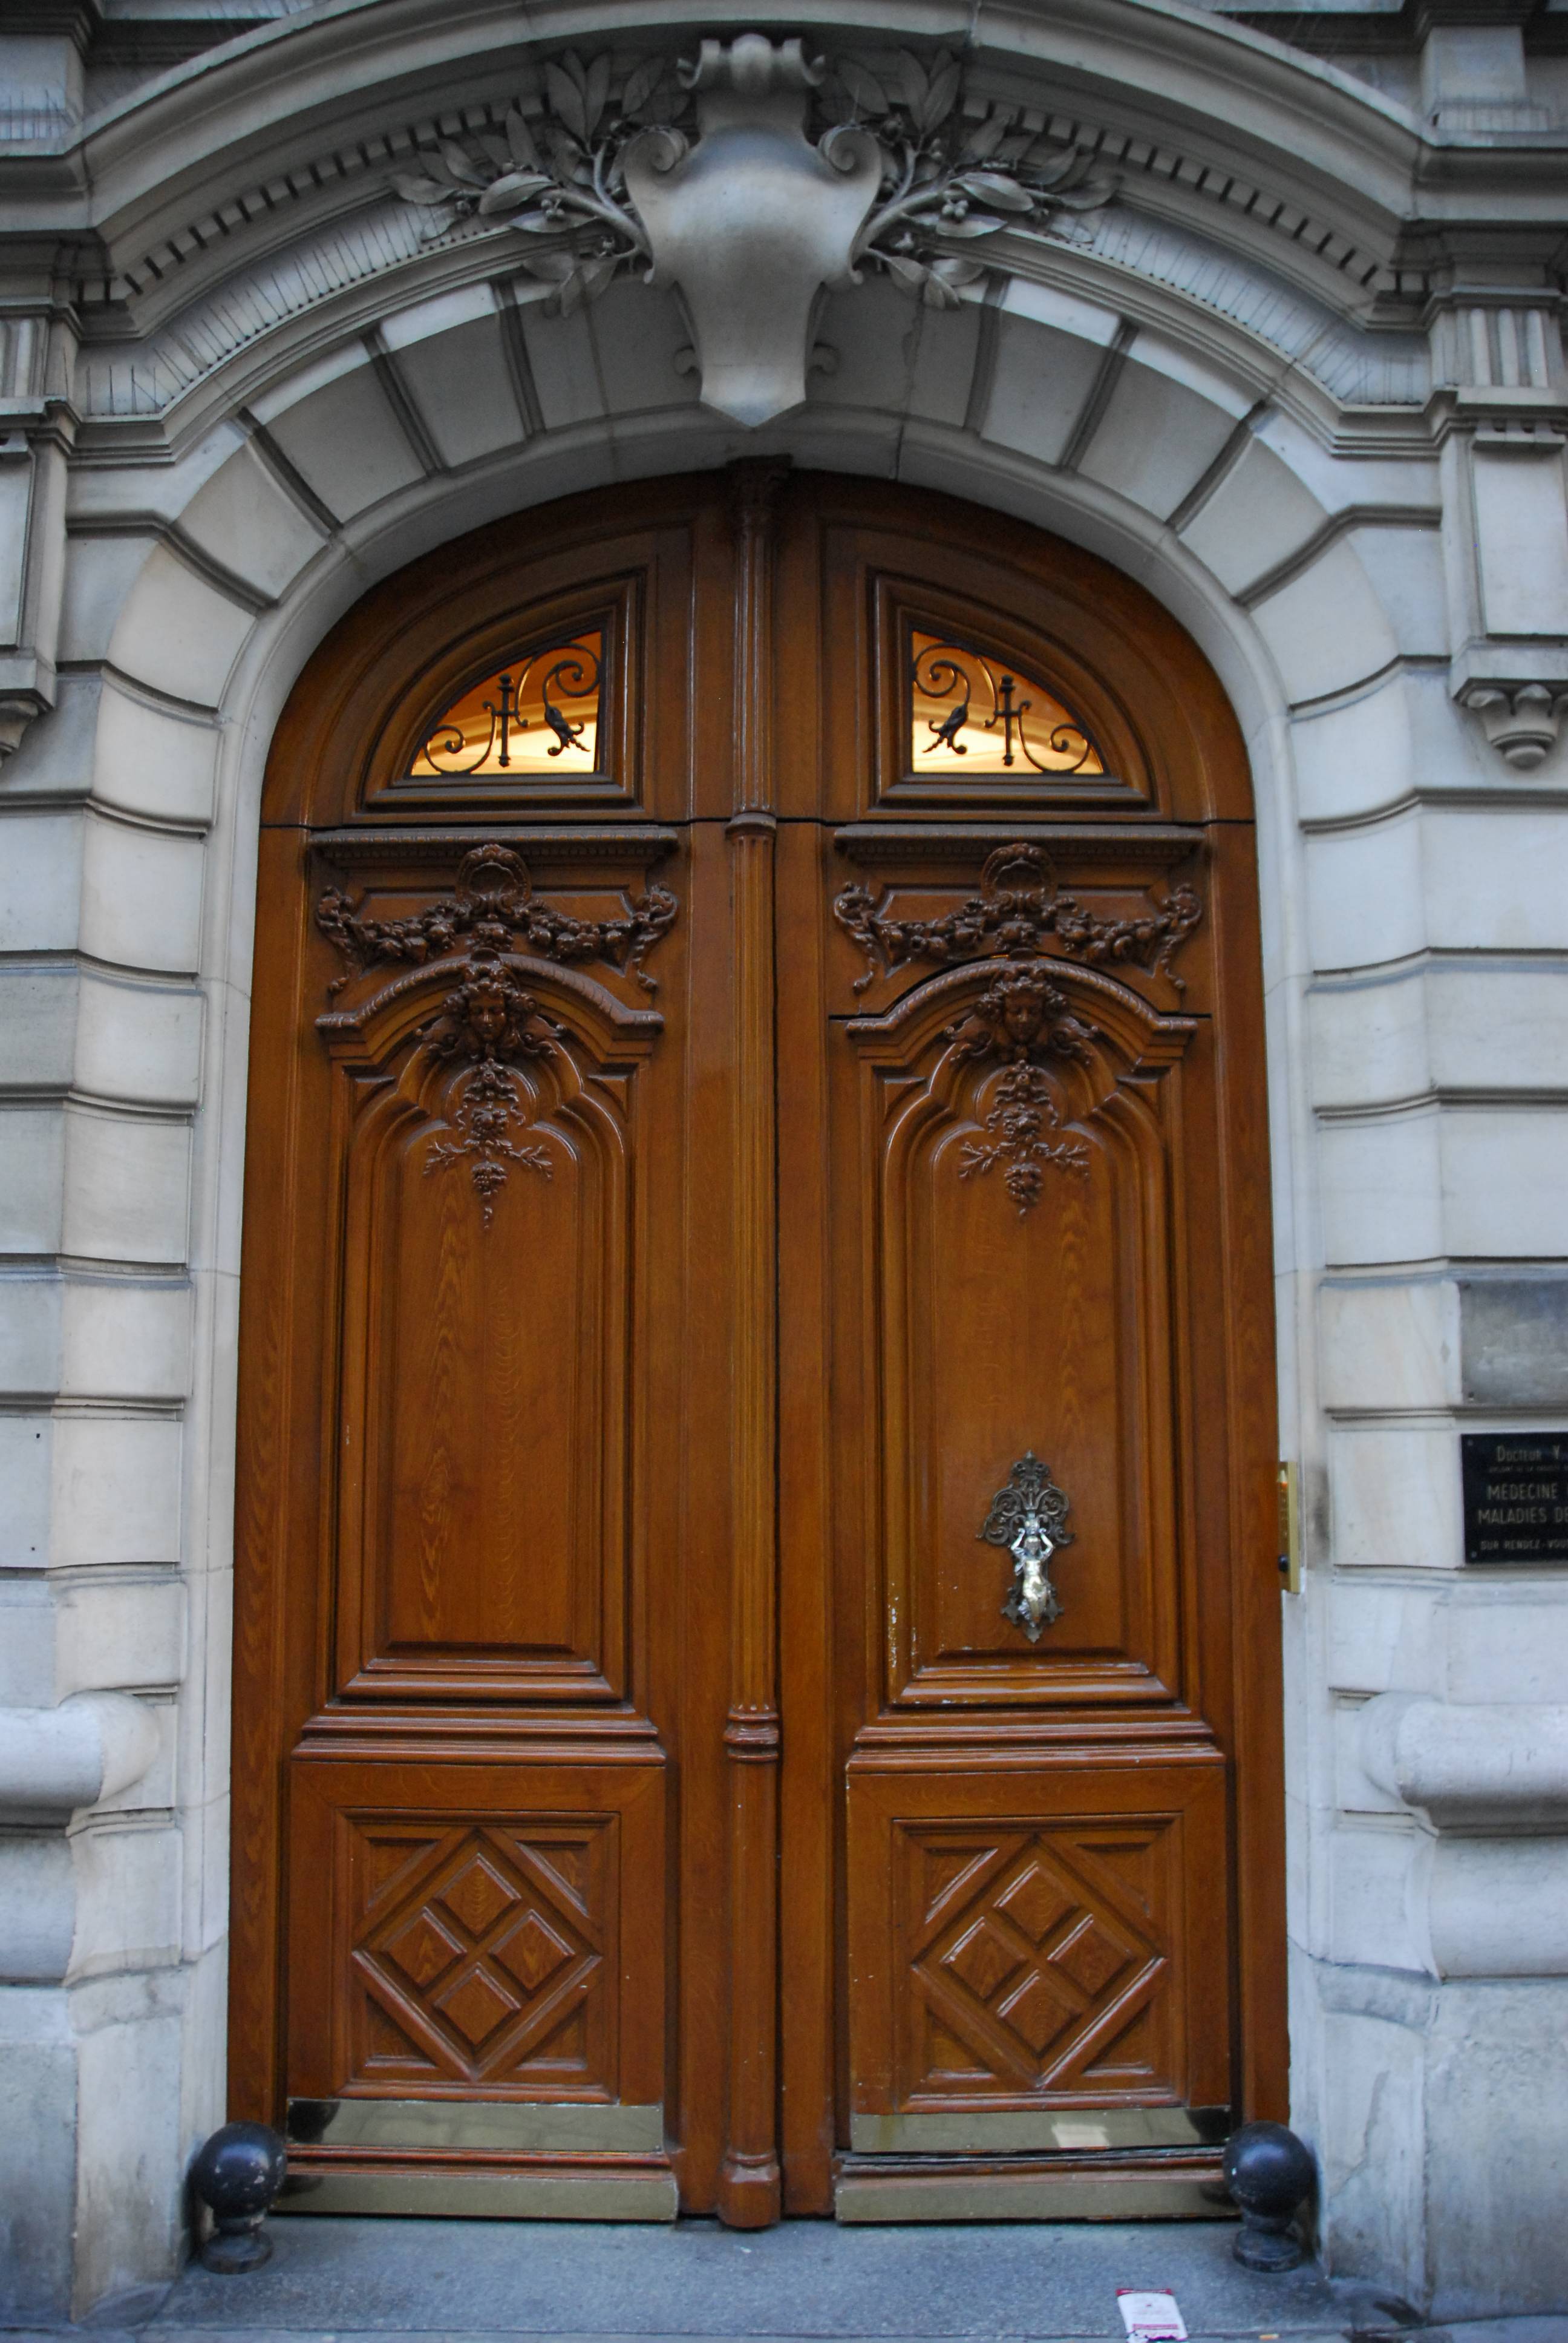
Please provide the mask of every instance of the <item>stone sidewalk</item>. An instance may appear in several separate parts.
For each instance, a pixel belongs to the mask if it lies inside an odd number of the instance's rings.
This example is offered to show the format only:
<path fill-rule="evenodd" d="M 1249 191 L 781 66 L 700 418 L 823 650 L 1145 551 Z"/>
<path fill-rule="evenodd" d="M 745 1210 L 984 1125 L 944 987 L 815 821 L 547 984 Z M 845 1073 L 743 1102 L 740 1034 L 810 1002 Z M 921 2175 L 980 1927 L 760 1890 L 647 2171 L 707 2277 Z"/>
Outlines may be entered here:
<path fill-rule="evenodd" d="M 1568 2318 L 1482 2321 L 1450 2329 L 1423 2328 L 1405 2305 L 1366 2287 L 1328 2281 L 1312 2266 L 1279 2278 L 1248 2274 L 1231 2259 L 1230 2224 L 855 2227 L 801 2221 L 748 2235 L 704 2222 L 647 2226 L 309 2218 L 297 2216 L 274 2220 L 275 2258 L 261 2272 L 221 2278 L 193 2266 L 168 2289 L 106 2308 L 77 2333 L 107 2343 L 136 2337 L 156 2343 L 328 2343 L 362 2336 L 382 2343 L 509 2343 L 522 2336 L 579 2343 L 1119 2343 L 1118 2285 L 1173 2290 L 1191 2338 L 1249 2343 L 1403 2343 L 1452 2333 L 1454 2343 L 1568 2343 Z"/>

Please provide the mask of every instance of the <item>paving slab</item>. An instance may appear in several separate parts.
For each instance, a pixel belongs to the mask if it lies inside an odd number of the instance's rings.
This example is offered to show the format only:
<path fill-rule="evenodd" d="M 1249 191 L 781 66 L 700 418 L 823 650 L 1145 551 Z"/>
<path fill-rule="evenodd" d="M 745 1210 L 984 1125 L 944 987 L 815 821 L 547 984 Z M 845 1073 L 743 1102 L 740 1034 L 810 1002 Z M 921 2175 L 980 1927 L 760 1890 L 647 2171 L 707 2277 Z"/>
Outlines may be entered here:
<path fill-rule="evenodd" d="M 275 2258 L 264 2270 L 236 2279 L 190 2268 L 143 2331 L 177 2343 L 235 2328 L 292 2338 L 354 2332 L 616 2338 L 717 2338 L 788 2343 L 789 2338 L 886 2338 L 886 2343 L 1010 2343 L 1010 2338 L 1121 2338 L 1116 2286 L 1173 2289 L 1191 2335 L 1250 2338 L 1342 2335 L 1350 2321 L 1345 2297 L 1312 2267 L 1271 2278 L 1243 2271 L 1231 2258 L 1231 2224 L 839 2226 L 799 2220 L 747 2234 L 699 2220 L 669 2227 L 292 2217 L 274 2219 Z"/>
<path fill-rule="evenodd" d="M 10 2343 L 511 2343 L 528 2336 L 554 2343 L 1121 2343 L 1116 2287 L 1167 2288 L 1175 2293 L 1193 2343 L 1568 2343 L 1568 2318 L 1529 2317 L 1423 2327 L 1406 2305 L 1370 2286 L 1326 2279 L 1314 2265 L 1272 2278 L 1242 2270 L 1231 2258 L 1231 2224 L 839 2226 L 801 2220 L 750 2235 L 698 2220 L 658 2226 L 289 2217 L 272 2220 L 273 2261 L 245 2277 L 219 2277 L 193 2264 L 172 2287 L 123 2298 L 75 2330 L 2 2330 Z"/>

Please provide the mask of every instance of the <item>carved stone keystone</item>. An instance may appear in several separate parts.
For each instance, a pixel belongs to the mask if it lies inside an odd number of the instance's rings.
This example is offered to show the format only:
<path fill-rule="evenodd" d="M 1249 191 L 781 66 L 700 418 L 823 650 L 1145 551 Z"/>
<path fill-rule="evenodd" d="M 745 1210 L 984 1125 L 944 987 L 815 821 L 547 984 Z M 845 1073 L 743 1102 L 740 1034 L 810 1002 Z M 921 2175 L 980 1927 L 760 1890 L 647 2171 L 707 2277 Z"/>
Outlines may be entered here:
<path fill-rule="evenodd" d="M 882 162 L 875 138 L 857 125 L 839 125 L 813 146 L 804 134 L 808 98 L 826 68 L 805 58 L 799 39 L 774 45 L 759 33 L 726 44 L 706 39 L 695 65 L 681 67 L 682 80 L 696 92 L 700 138 L 694 148 L 676 131 L 651 129 L 627 149 L 625 180 L 653 250 L 648 283 L 677 290 L 689 323 L 705 404 L 753 427 L 804 402 L 813 313 L 824 292 L 854 283 L 851 251 L 879 190 Z"/>

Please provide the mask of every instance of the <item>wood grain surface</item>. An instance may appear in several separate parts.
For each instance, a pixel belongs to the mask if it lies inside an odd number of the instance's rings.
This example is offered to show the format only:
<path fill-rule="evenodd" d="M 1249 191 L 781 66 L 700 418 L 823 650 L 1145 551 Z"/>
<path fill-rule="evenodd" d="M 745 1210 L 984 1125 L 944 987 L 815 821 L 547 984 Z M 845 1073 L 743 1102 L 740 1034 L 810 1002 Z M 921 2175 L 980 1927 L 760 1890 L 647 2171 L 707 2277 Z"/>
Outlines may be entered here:
<path fill-rule="evenodd" d="M 1241 743 L 1215 678 L 1182 630 L 1127 578 L 1038 531 L 931 495 L 754 464 L 548 506 L 447 547 L 375 588 L 320 647 L 279 722 L 263 807 L 244 1257 L 236 1544 L 232 2110 L 279 2121 L 291 2097 L 659 2106 L 682 2207 L 745 2226 L 830 2210 L 856 2117 L 1195 2107 L 1284 2112 L 1282 1823 L 1268 1177 L 1251 798 Z M 606 645 L 598 772 L 411 779 L 425 731 L 474 680 L 593 625 Z M 924 769 L 909 708 L 913 633 L 949 638 L 1040 681 L 1094 739 L 1102 772 Z M 1031 1637 L 1006 1613 L 1014 1561 L 980 1526 L 1026 1450 L 1050 1463 L 1070 1534 L 1049 1563 L 1060 1612 Z M 945 2130 L 941 2174 L 1005 2170 L 979 2124 L 968 2166 Z M 301 2154 L 349 2185 L 366 2159 L 327 2143 Z"/>

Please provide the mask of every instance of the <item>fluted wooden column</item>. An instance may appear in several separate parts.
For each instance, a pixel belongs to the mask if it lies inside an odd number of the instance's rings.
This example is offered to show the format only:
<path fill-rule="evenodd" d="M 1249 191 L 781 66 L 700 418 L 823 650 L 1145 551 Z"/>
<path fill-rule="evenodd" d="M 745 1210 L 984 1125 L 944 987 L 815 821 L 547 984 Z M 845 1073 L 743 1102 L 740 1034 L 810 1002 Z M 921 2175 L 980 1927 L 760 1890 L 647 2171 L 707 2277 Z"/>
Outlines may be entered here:
<path fill-rule="evenodd" d="M 734 1514 L 729 1695 L 725 1740 L 730 1783 L 729 2093 L 727 2138 L 719 2187 L 719 2216 L 731 2226 L 757 2228 L 778 2220 L 781 2209 L 777 2116 L 778 1959 L 777 1454 L 776 1327 L 775 815 L 771 809 L 772 591 L 775 515 L 786 467 L 761 460 L 736 465 L 730 478 L 736 548 L 736 812 L 728 826 L 731 878 L 735 1094 L 733 1165 L 735 1346 L 731 1437 Z"/>

